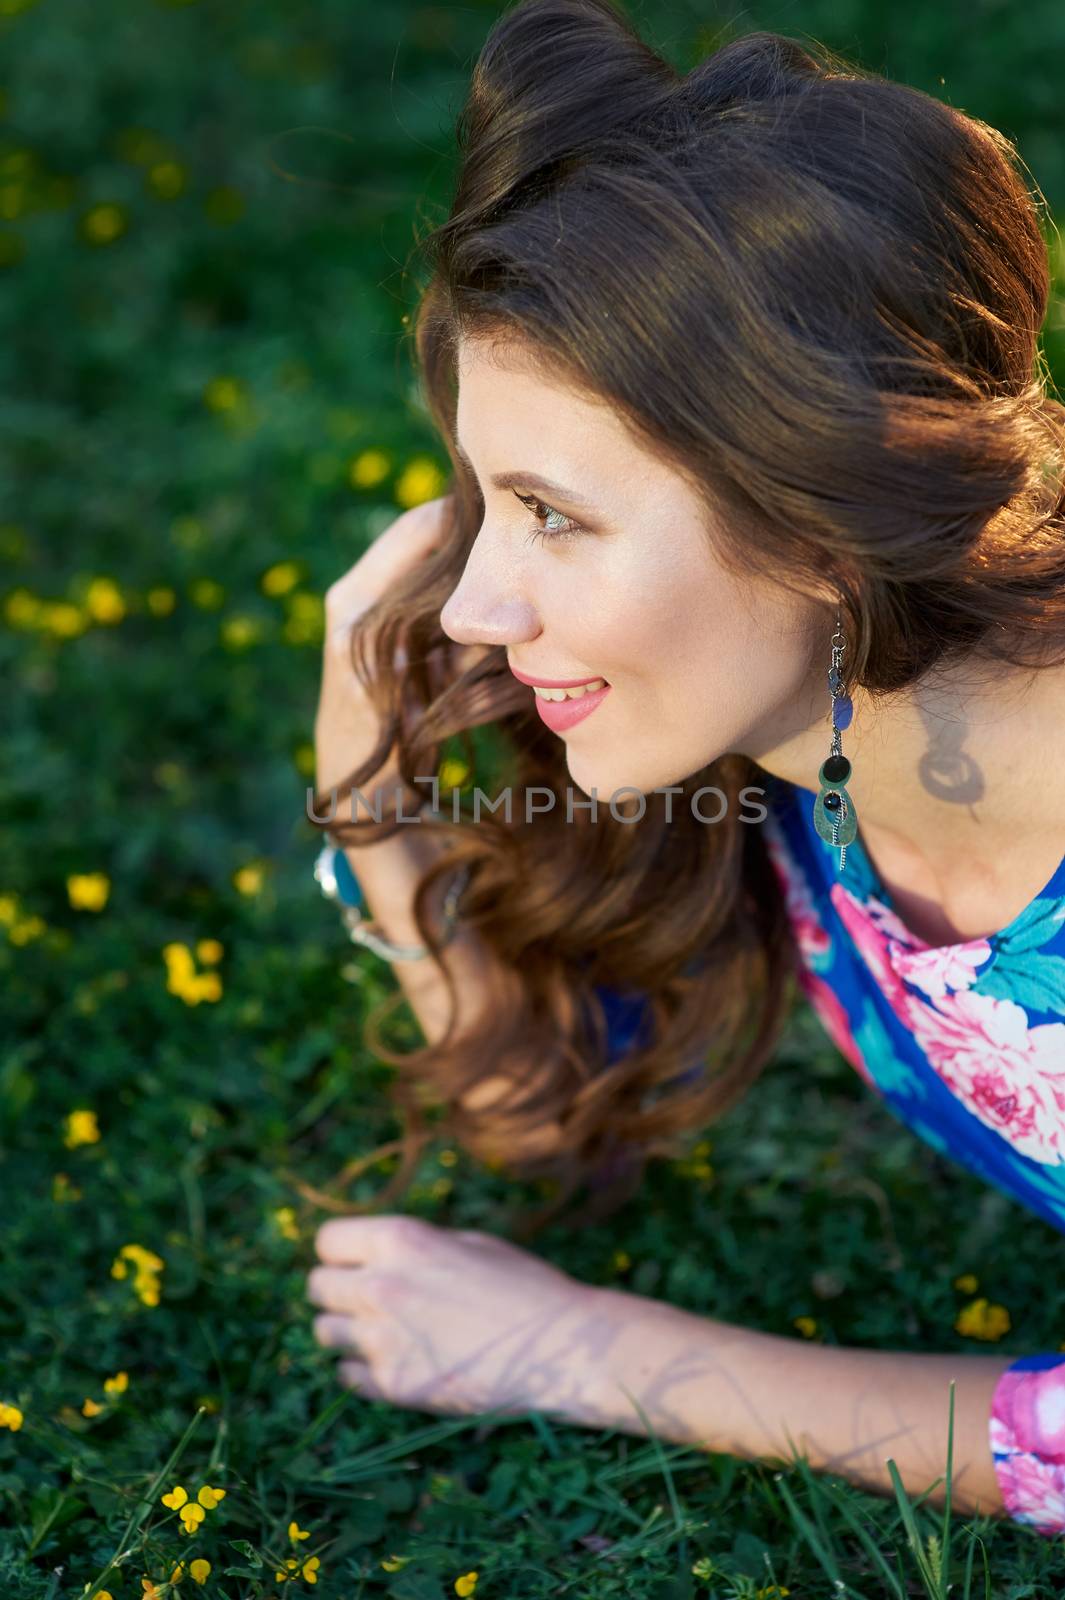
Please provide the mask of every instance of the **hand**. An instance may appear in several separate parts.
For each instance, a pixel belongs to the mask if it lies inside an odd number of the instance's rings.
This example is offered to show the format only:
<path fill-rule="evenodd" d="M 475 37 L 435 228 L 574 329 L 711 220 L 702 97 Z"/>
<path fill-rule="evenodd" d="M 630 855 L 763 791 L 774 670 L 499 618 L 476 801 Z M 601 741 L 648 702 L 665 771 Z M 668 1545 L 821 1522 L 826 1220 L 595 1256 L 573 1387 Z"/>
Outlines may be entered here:
<path fill-rule="evenodd" d="M 321 1262 L 308 1276 L 308 1299 L 326 1310 L 314 1318 L 313 1331 L 319 1344 L 349 1352 L 339 1364 L 340 1382 L 366 1396 L 436 1413 L 553 1411 L 571 1422 L 598 1422 L 587 1405 L 608 1332 L 599 1310 L 599 1292 L 519 1247 L 483 1232 L 446 1229 L 408 1215 L 332 1218 L 318 1229 L 315 1246 Z"/>
<path fill-rule="evenodd" d="M 316 787 L 325 796 L 375 749 L 380 733 L 379 721 L 368 692 L 356 676 L 351 661 L 351 633 L 358 620 L 414 568 L 438 550 L 447 532 L 452 496 L 444 495 L 410 508 L 395 519 L 342 577 L 332 584 L 325 596 L 325 624 L 321 681 L 315 725 Z M 447 640 L 441 648 L 445 673 L 455 664 L 462 672 L 488 652 L 490 646 L 457 647 Z M 373 779 L 373 789 L 390 800 L 399 775 L 394 751 Z M 406 664 L 404 650 L 399 646 L 393 664 L 398 673 Z M 365 655 L 373 660 L 372 642 Z"/>

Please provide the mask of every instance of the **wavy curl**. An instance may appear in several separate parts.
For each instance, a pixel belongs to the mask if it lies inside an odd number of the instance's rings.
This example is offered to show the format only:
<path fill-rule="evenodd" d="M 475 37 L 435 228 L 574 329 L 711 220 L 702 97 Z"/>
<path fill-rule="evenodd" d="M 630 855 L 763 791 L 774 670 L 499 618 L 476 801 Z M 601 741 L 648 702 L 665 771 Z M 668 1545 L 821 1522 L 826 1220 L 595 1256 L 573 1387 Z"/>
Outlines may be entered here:
<path fill-rule="evenodd" d="M 426 273 L 411 333 L 425 401 L 453 464 L 450 531 L 440 550 L 353 628 L 352 665 L 372 688 L 383 726 L 379 749 L 338 791 L 367 785 L 394 747 L 405 780 L 437 769 L 444 742 L 455 738 L 474 767 L 477 728 L 494 735 L 502 779 L 520 799 L 533 784 L 554 792 L 557 807 L 534 822 L 443 823 L 454 848 L 422 878 L 414 908 L 423 939 L 432 886 L 462 862 L 473 868 L 462 911 L 507 975 L 508 1002 L 476 1032 L 400 1055 L 371 1028 L 373 1046 L 398 1069 L 390 1089 L 403 1122 L 402 1162 L 373 1208 L 406 1190 L 426 1139 L 445 1135 L 497 1170 L 541 1179 L 553 1202 L 510 1223 L 520 1237 L 538 1232 L 588 1179 L 594 1198 L 580 1220 L 605 1216 L 635 1191 L 650 1156 L 673 1156 L 736 1101 L 773 1057 L 796 993 L 797 953 L 760 829 L 743 825 L 735 801 L 768 774 L 743 754 L 724 754 L 687 779 L 669 826 L 663 796 L 650 795 L 640 825 L 560 815 L 568 775 L 562 743 L 545 730 L 498 648 L 450 683 L 438 670 L 452 656 L 439 613 L 462 574 L 485 507 L 454 445 L 458 340 L 496 337 L 520 346 L 545 374 L 610 403 L 650 449 L 686 475 L 714 517 L 716 555 L 737 570 L 801 588 L 832 582 L 842 601 L 852 680 L 874 697 L 903 689 L 952 659 L 1040 667 L 1065 659 L 1065 408 L 1051 396 L 1039 339 L 1050 290 L 1043 198 L 1004 134 L 931 96 L 858 68 L 821 46 L 759 30 L 730 40 L 683 76 L 645 44 L 608 0 L 523 0 L 496 21 L 478 57 L 456 131 L 462 159 L 449 215 L 417 242 Z M 647 996 L 651 1037 L 610 1065 L 598 986 Z M 730 797 L 724 821 L 708 828 L 690 816 L 690 794 L 709 783 Z M 349 841 L 391 831 L 369 820 L 332 827 Z M 361 653 L 369 625 L 376 629 L 373 665 Z M 683 1070 L 696 1058 L 706 1065 L 694 1086 Z M 398 644 L 408 656 L 401 676 L 391 667 Z"/>

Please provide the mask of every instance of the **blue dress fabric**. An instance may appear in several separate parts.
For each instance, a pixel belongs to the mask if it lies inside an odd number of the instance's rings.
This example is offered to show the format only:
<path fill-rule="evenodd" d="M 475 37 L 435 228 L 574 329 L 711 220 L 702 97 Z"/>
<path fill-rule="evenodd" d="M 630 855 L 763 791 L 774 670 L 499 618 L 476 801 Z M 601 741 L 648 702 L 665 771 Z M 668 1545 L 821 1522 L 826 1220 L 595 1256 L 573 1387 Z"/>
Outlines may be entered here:
<path fill-rule="evenodd" d="M 839 872 L 840 851 L 819 836 L 813 825 L 814 792 L 767 775 L 763 829 L 770 857 L 783 892 L 800 959 L 800 986 L 833 1042 L 869 1087 L 922 1139 L 1065 1233 L 1065 857 L 1033 900 L 998 933 L 945 946 L 930 946 L 907 928 L 858 836 L 846 851 L 845 869 Z M 1065 1531 L 1065 1352 L 1020 1357 L 1001 1375 L 989 1417 L 989 1443 L 1004 1504 L 1011 1518 L 1049 1536 Z M 623 1055 L 639 1032 L 640 998 L 598 989 L 610 1023 L 610 1059 Z"/>

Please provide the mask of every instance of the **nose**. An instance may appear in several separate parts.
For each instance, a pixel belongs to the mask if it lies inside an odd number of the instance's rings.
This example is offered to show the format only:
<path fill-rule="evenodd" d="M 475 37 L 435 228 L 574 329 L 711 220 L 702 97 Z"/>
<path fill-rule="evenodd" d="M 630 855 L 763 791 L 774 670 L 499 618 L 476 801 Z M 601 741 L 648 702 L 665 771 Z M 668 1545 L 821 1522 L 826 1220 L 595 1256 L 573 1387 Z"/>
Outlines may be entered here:
<path fill-rule="evenodd" d="M 505 553 L 497 540 L 494 551 L 491 540 L 483 529 L 475 540 L 461 578 L 442 608 L 440 618 L 442 630 L 457 644 L 494 646 L 527 641 L 536 637 L 542 629 L 535 608 L 524 591 L 519 563 Z"/>

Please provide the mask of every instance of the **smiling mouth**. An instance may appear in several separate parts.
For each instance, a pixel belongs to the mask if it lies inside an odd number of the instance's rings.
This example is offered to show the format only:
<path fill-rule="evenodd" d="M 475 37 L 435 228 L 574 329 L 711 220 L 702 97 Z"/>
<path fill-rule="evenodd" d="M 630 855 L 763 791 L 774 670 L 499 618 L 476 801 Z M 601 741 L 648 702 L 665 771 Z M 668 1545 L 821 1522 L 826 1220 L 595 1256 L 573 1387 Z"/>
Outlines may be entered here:
<path fill-rule="evenodd" d="M 596 678 L 581 686 L 567 689 L 543 687 L 533 684 L 534 692 L 538 698 L 554 702 L 558 702 L 583 698 L 587 694 L 597 692 L 608 686 L 606 680 L 601 678 Z"/>

